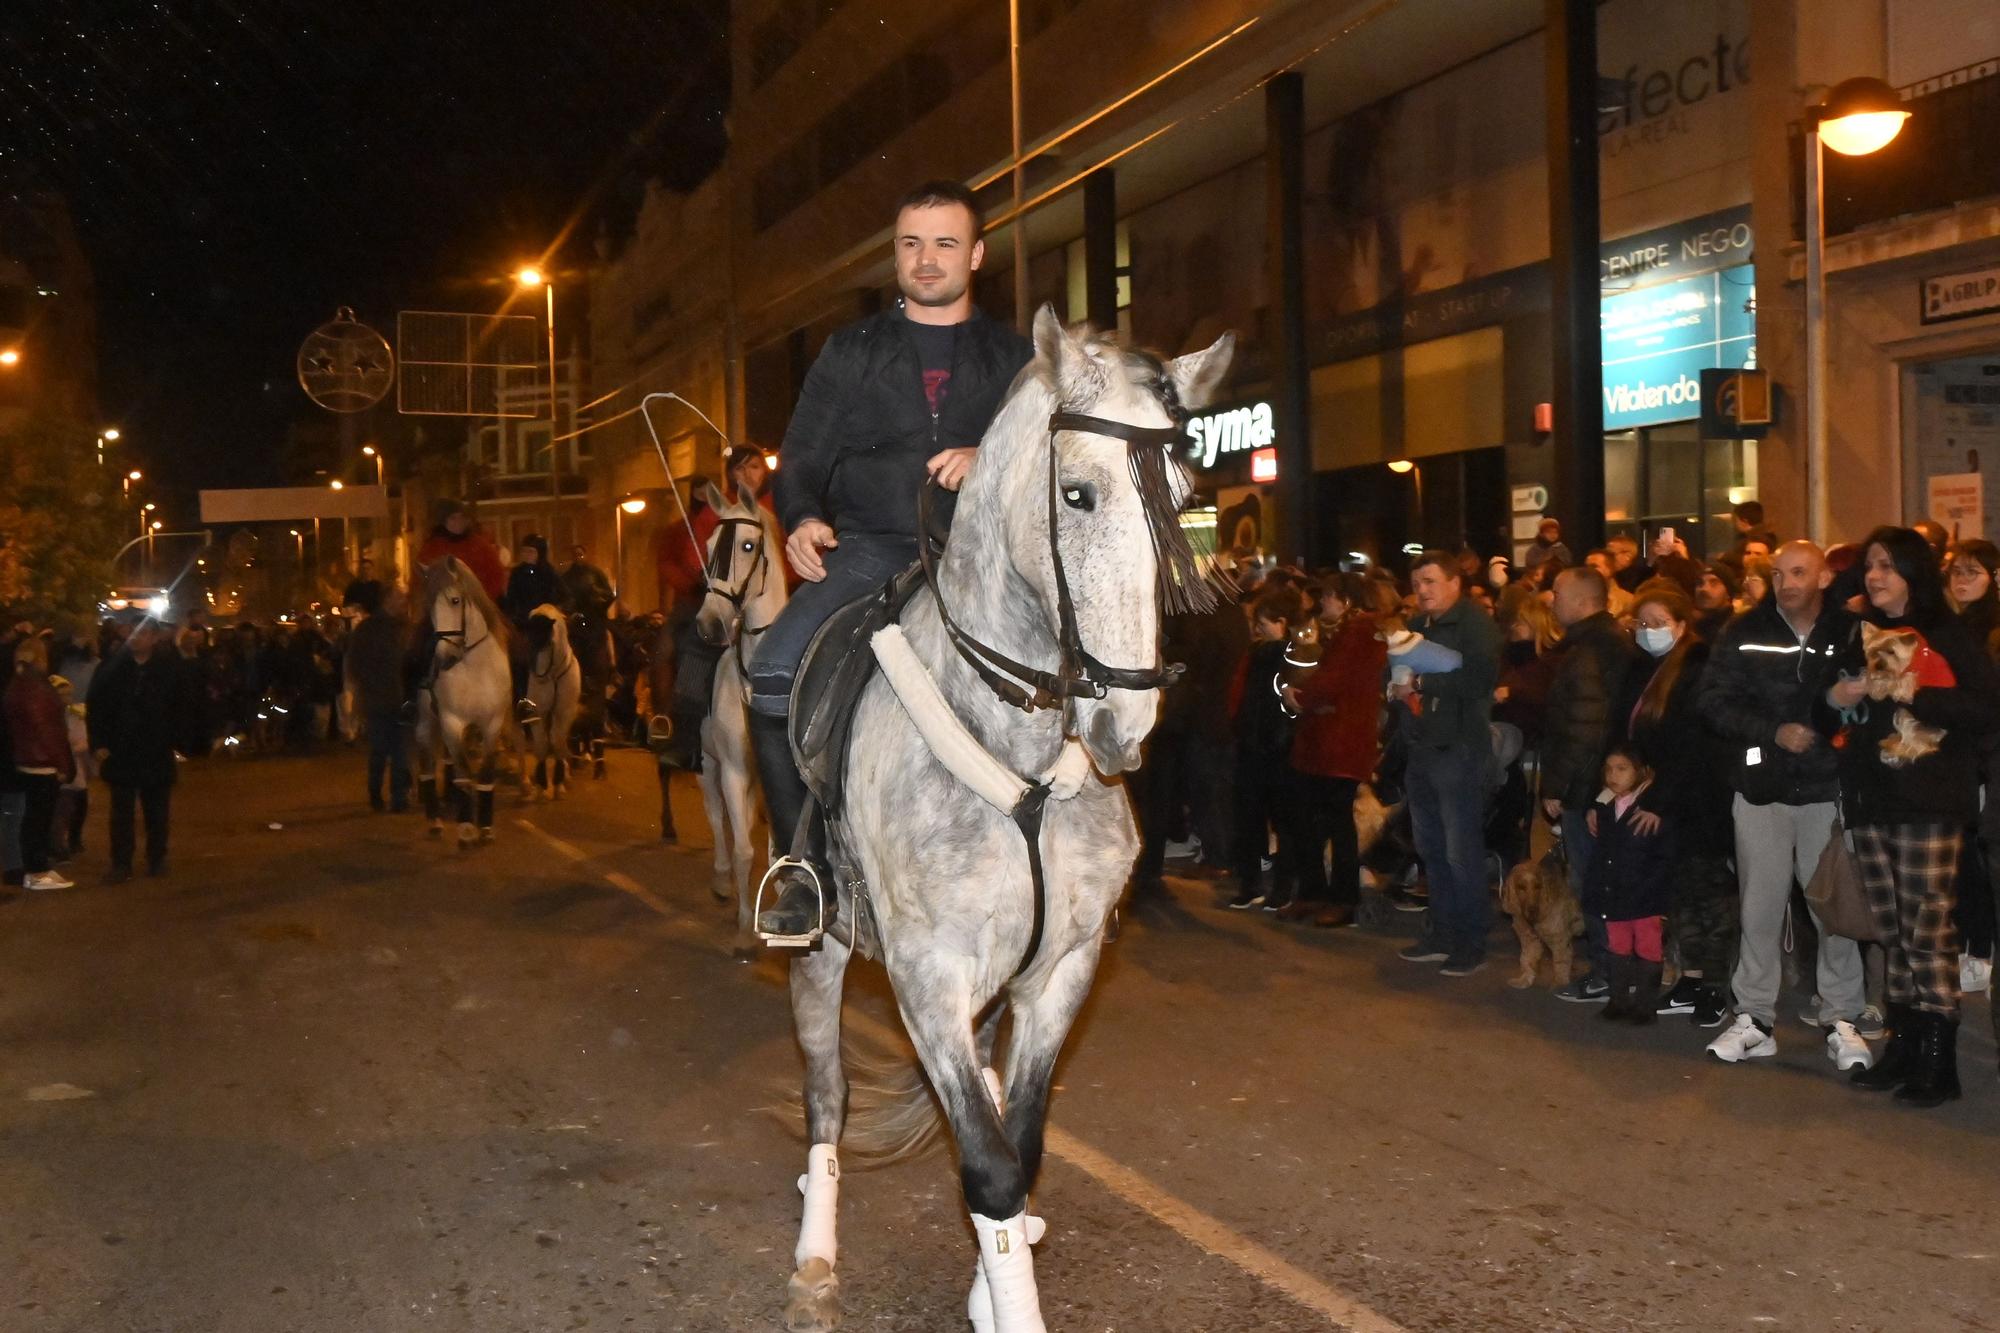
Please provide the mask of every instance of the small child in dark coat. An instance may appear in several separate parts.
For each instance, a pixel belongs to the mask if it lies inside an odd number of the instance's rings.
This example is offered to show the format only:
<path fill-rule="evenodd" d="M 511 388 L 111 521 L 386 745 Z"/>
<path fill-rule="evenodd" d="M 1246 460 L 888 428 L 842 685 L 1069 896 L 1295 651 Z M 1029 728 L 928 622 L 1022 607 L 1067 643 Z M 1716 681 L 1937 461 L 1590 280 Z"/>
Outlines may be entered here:
<path fill-rule="evenodd" d="M 1588 817 L 1596 840 L 1581 905 L 1584 911 L 1604 918 L 1610 954 L 1610 998 L 1601 1017 L 1644 1025 L 1654 1022 L 1662 971 L 1664 921 L 1670 905 L 1674 831 L 1653 803 L 1652 772 L 1628 743 L 1610 749 L 1603 768 L 1604 793 Z"/>

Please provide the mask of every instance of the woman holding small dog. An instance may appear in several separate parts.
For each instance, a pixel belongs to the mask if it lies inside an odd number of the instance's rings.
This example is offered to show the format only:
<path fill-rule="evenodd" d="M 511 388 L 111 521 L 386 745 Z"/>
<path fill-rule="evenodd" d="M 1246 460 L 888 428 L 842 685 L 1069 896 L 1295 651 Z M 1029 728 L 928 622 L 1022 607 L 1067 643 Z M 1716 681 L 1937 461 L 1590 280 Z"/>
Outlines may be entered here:
<path fill-rule="evenodd" d="M 1865 604 L 1858 631 L 1838 660 L 1839 679 L 1827 691 L 1815 718 L 1838 752 L 1842 812 L 1886 949 L 1889 1044 L 1875 1065 L 1852 1075 L 1858 1087 L 1897 1091 L 1898 1100 L 1928 1108 L 1960 1095 L 1955 1053 L 1959 1013 L 1959 939 L 1953 920 L 1960 849 L 1965 828 L 1977 821 L 1980 754 L 2000 722 L 2000 674 L 1949 607 L 1934 554 L 1925 538 L 1909 528 L 1885 527 L 1872 532 L 1863 546 Z"/>

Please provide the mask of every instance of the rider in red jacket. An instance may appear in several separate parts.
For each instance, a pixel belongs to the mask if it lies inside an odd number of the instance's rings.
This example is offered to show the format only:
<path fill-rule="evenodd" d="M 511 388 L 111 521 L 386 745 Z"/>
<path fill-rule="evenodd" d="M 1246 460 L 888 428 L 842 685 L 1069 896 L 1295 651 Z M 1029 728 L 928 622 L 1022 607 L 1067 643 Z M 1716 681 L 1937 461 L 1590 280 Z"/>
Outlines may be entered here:
<path fill-rule="evenodd" d="M 439 507 L 439 521 L 416 555 L 418 565 L 427 566 L 446 555 L 455 556 L 470 569 L 488 594 L 497 603 L 505 596 L 507 585 L 507 572 L 498 549 L 492 538 L 477 525 L 465 505 L 455 501 L 443 501 Z"/>

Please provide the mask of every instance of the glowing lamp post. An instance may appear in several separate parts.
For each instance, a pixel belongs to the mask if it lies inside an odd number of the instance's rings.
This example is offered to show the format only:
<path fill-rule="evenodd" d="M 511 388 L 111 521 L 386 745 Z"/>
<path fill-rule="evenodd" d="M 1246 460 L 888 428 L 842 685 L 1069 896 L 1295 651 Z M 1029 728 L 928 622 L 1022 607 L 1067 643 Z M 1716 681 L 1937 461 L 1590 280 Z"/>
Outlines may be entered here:
<path fill-rule="evenodd" d="M 1809 109 L 1805 119 L 1807 434 L 1808 533 L 1814 541 L 1825 543 L 1831 527 L 1828 463 L 1827 386 L 1830 373 L 1825 310 L 1823 150 L 1829 148 L 1845 156 L 1863 156 L 1881 150 L 1899 134 L 1910 114 L 1894 90 L 1880 79 L 1850 78 L 1835 86 L 1820 103 Z"/>
<path fill-rule="evenodd" d="M 622 581 L 624 570 L 623 522 L 626 515 L 636 516 L 644 512 L 648 501 L 642 496 L 630 494 L 620 500 L 615 510 L 615 566 L 618 592 L 622 593 Z"/>

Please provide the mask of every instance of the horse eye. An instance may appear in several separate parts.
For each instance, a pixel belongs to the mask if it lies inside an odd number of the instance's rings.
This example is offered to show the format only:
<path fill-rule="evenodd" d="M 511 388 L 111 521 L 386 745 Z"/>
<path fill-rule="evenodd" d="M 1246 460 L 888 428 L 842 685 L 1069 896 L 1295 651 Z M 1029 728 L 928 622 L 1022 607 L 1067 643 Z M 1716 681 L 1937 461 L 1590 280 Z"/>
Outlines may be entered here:
<path fill-rule="evenodd" d="M 754 552 L 755 544 L 749 540 L 745 540 L 742 544 L 741 550 L 746 554 Z"/>
<path fill-rule="evenodd" d="M 1097 495 L 1095 486 L 1086 482 L 1063 486 L 1062 491 L 1062 498 L 1070 508 L 1087 512 L 1094 511 L 1097 501 Z"/>

